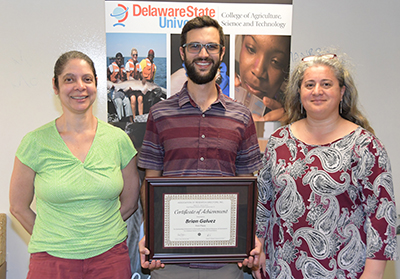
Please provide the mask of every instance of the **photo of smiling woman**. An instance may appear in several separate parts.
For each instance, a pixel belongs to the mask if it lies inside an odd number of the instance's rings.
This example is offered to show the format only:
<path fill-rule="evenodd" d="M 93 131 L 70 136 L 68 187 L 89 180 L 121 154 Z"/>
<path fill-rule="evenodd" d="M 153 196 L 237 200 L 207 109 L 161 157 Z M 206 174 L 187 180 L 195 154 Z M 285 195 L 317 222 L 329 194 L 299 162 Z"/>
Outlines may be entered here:
<path fill-rule="evenodd" d="M 238 35 L 235 39 L 235 73 L 235 99 L 249 107 L 252 112 L 255 121 L 278 121 L 282 118 L 284 111 L 282 104 L 283 91 L 284 83 L 288 76 L 289 70 L 290 46 L 290 36 L 266 35 Z"/>

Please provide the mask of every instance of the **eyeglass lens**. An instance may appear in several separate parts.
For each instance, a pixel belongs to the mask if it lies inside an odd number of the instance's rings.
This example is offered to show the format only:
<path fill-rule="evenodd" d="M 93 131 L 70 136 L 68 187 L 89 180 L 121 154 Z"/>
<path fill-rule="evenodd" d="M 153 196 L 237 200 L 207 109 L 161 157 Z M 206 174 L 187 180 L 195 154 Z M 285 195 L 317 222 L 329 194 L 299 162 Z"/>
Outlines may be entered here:
<path fill-rule="evenodd" d="M 219 53 L 221 47 L 219 44 L 215 43 L 209 43 L 205 44 L 197 43 L 189 43 L 184 45 L 190 53 L 200 53 L 201 50 L 204 46 L 208 53 L 213 53 L 211 54 Z"/>

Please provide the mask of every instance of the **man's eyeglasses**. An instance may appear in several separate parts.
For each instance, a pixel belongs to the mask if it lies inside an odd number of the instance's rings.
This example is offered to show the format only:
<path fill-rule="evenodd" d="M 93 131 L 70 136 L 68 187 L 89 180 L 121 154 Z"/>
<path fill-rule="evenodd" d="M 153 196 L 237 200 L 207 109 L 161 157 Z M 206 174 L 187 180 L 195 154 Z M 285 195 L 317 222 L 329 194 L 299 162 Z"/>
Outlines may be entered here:
<path fill-rule="evenodd" d="M 189 53 L 197 54 L 201 51 L 203 47 L 205 48 L 208 54 L 218 54 L 220 51 L 222 47 L 222 45 L 215 43 L 208 43 L 204 44 L 195 42 L 191 43 L 188 43 L 181 46 L 184 48 L 186 48 Z"/>
<path fill-rule="evenodd" d="M 137 58 L 138 54 L 132 54 L 132 56 L 136 56 Z"/>
<path fill-rule="evenodd" d="M 333 59 L 337 57 L 337 55 L 335 54 L 326 54 L 322 55 L 317 55 L 307 56 L 303 58 L 302 59 L 303 62 L 307 62 L 315 60 L 317 58 L 329 59 Z"/>

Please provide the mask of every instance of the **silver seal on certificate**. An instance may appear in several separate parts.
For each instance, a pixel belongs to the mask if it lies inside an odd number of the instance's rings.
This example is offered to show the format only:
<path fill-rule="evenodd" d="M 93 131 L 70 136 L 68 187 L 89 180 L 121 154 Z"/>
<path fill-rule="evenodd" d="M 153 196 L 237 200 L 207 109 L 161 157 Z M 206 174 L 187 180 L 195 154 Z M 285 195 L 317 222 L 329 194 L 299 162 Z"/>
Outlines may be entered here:
<path fill-rule="evenodd" d="M 237 234 L 237 217 L 238 195 L 234 193 L 227 193 L 223 194 L 164 194 L 164 247 L 234 247 L 238 244 L 236 242 Z"/>

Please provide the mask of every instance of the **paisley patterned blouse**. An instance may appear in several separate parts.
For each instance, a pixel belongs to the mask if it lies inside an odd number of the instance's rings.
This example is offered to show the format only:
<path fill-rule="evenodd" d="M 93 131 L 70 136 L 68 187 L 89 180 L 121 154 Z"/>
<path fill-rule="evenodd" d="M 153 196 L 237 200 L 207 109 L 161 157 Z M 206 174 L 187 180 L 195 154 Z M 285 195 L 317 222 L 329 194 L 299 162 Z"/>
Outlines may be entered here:
<path fill-rule="evenodd" d="M 258 177 L 259 197 L 257 212 L 257 235 L 265 239 L 267 263 L 267 273 L 270 278 L 314 278 L 340 279 L 359 278 L 363 271 L 366 258 L 385 260 L 397 260 L 396 241 L 396 212 L 390 163 L 387 152 L 381 142 L 371 133 L 360 127 L 344 137 L 326 145 L 309 145 L 293 137 L 289 125 L 276 130 L 270 138 L 263 161 L 264 166 Z"/>

